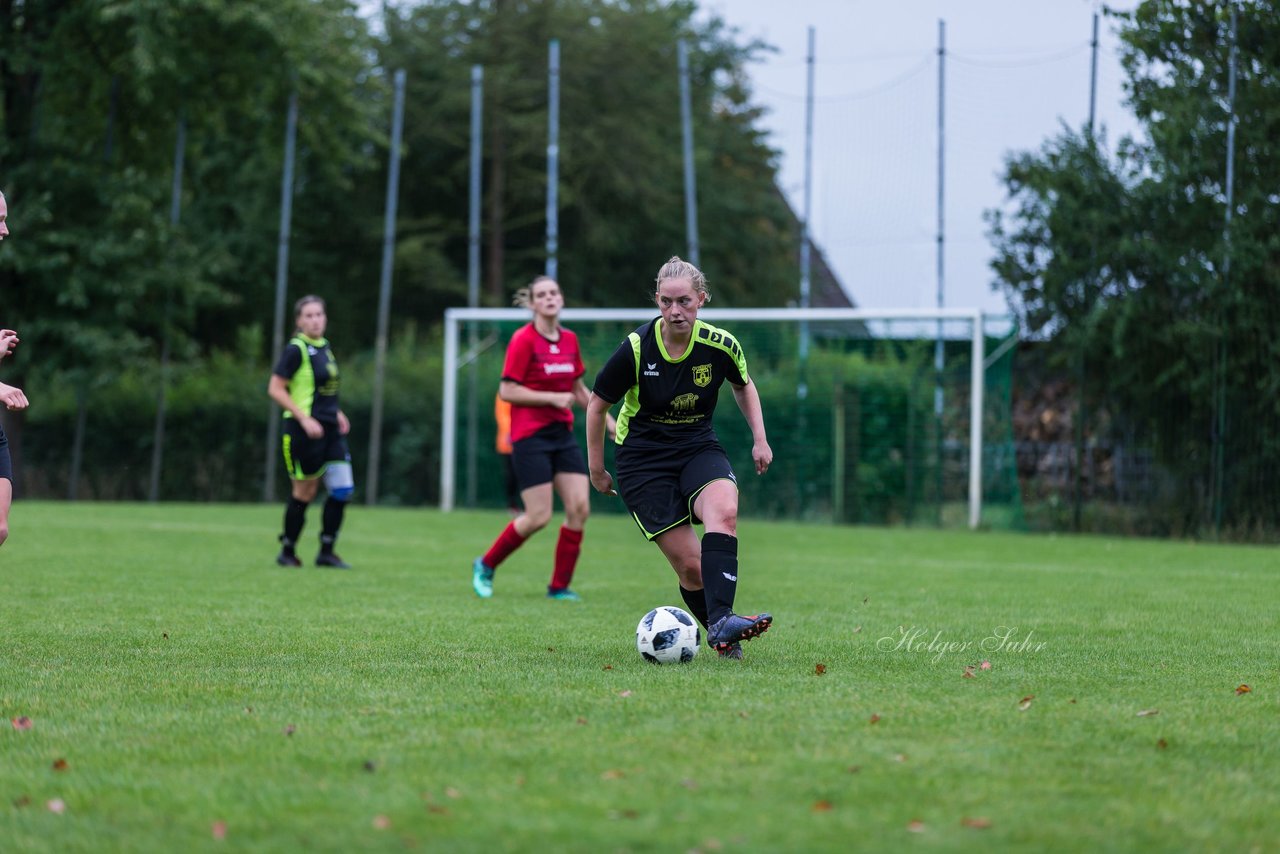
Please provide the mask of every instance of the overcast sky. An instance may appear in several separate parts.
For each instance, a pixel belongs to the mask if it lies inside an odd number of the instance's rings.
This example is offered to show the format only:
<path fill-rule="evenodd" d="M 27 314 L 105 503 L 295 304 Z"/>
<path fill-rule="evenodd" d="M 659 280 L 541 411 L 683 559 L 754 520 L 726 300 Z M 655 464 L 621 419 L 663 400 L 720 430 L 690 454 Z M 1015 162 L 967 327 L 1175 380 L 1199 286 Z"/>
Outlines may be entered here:
<path fill-rule="evenodd" d="M 1005 199 L 996 177 L 1009 150 L 1037 150 L 1043 140 L 1059 132 L 1062 121 L 1077 129 L 1088 121 L 1093 1 L 1079 0 L 701 0 L 703 10 L 714 10 L 746 38 L 761 38 L 779 50 L 749 68 L 757 101 L 771 110 L 764 123 L 781 155 L 780 183 L 799 213 L 803 208 L 807 27 L 815 27 L 815 93 L 812 215 L 814 236 L 857 305 L 868 308 L 931 307 L 937 303 L 939 19 L 945 21 L 944 139 L 944 304 L 949 306 L 1005 312 L 1005 298 L 991 289 L 991 250 L 982 213 Z M 1121 135 L 1139 132 L 1124 106 L 1114 22 L 1100 18 L 1096 120 L 1113 148 Z M 1116 8 L 1131 9 L 1135 2 L 1112 2 Z"/>

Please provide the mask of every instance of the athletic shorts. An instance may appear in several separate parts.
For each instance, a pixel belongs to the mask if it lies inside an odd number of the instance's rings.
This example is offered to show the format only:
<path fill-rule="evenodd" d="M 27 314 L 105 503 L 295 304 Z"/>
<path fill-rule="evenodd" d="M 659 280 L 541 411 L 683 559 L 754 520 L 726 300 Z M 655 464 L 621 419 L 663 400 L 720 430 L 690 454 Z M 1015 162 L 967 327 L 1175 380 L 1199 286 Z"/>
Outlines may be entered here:
<path fill-rule="evenodd" d="M 552 424 L 544 427 L 529 437 L 513 442 L 512 461 L 520 491 L 553 481 L 555 475 L 561 473 L 573 473 L 586 475 L 588 470 L 581 450 L 571 431 L 563 424 Z"/>
<path fill-rule="evenodd" d="M 323 475 L 329 463 L 350 462 L 350 454 L 345 437 L 339 433 L 337 425 L 321 422 L 325 430 L 324 436 L 317 439 L 309 438 L 296 419 L 285 418 L 282 440 L 282 448 L 287 474 L 293 480 L 315 479 Z"/>
<path fill-rule="evenodd" d="M 623 447 L 618 449 L 616 457 L 617 489 L 621 498 L 647 539 L 651 540 L 666 531 L 684 524 L 694 524 L 702 522 L 693 513 L 694 500 L 704 487 L 715 480 L 728 479 L 736 483 L 736 478 L 723 448 L 716 441 L 697 448 L 675 446 L 667 450 L 628 451 Z"/>
<path fill-rule="evenodd" d="M 6 437 L 2 428 L 0 428 L 0 478 L 12 481 L 13 479 L 11 458 Z"/>

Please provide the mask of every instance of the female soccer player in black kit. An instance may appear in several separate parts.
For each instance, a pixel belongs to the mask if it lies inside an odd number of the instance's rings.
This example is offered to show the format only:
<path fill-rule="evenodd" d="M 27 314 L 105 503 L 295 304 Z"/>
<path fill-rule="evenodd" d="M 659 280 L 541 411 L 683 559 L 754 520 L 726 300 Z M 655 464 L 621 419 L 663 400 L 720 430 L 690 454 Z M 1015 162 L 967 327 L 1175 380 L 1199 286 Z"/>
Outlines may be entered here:
<path fill-rule="evenodd" d="M 339 373 L 337 363 L 324 335 L 327 325 L 324 299 L 308 294 L 294 303 L 296 334 L 279 357 L 269 381 L 268 396 L 285 410 L 282 450 L 292 487 L 286 509 L 278 565 L 294 567 L 302 565 L 294 550 L 305 521 L 305 513 L 323 478 L 328 495 L 323 511 L 320 549 L 315 562 L 317 566 L 344 569 L 351 567 L 334 552 L 334 544 L 355 485 L 346 438 L 351 426 L 338 401 Z"/>
<path fill-rule="evenodd" d="M 616 428 L 617 491 L 646 537 L 656 543 L 678 576 L 682 598 L 695 617 L 708 629 L 708 643 L 724 657 L 742 658 L 741 642 L 764 633 L 773 621 L 770 614 L 740 616 L 733 612 L 738 574 L 738 543 L 736 535 L 738 496 L 735 474 L 711 424 L 720 386 L 727 380 L 754 439 L 752 454 L 757 474 L 766 472 L 774 456 L 767 440 L 758 392 L 748 376 L 744 352 L 731 334 L 697 319 L 697 312 L 710 298 L 703 274 L 693 265 L 673 256 L 657 273 L 655 300 L 661 315 L 630 334 L 598 374 L 585 418 L 591 485 L 604 494 L 615 495 L 613 477 L 604 469 L 604 418 L 613 404 L 623 401 Z M 706 530 L 700 542 L 692 525 L 701 522 Z"/>
<path fill-rule="evenodd" d="M 12 498 L 12 471 L 7 439 L 2 428 L 0 428 L 0 545 L 8 538 L 8 515 Z M 0 382 L 0 404 L 13 411 L 24 409 L 28 406 L 27 398 L 21 389 Z M 11 354 L 20 340 L 14 330 L 0 328 L 0 360 Z M 0 192 L 0 241 L 8 235 L 7 220 L 7 203 L 4 195 Z"/>

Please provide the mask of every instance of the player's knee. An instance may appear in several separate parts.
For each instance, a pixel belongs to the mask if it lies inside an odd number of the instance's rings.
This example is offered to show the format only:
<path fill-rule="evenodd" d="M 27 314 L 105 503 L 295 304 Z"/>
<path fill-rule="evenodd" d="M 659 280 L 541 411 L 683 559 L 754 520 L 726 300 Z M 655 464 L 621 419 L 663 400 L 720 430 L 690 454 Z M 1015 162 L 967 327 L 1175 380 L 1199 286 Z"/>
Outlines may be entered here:
<path fill-rule="evenodd" d="M 569 527 L 581 530 L 590 515 L 590 505 L 589 500 L 583 500 L 581 501 L 575 501 L 566 506 L 565 514 L 566 516 L 566 523 Z"/>
<path fill-rule="evenodd" d="M 530 533 L 525 535 L 527 536 L 542 529 L 549 524 L 551 516 L 551 508 L 535 507 L 527 509 L 524 515 L 525 521 L 525 525 Z"/>
<path fill-rule="evenodd" d="M 354 494 L 354 483 L 352 467 L 349 462 L 330 463 L 325 472 L 324 480 L 327 493 L 335 500 L 341 502 L 348 502 Z"/>

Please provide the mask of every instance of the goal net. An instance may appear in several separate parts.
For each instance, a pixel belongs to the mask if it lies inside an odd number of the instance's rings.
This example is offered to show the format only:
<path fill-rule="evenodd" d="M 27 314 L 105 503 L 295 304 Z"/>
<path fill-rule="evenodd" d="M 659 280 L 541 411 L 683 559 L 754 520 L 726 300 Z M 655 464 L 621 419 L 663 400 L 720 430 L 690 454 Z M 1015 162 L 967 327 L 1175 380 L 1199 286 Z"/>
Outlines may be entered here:
<path fill-rule="evenodd" d="M 707 309 L 698 318 L 729 330 L 742 345 L 753 382 L 757 383 L 774 460 L 766 476 L 754 477 L 749 430 L 726 386 L 715 414 L 715 428 L 738 474 L 742 515 L 845 523 L 1012 527 L 1021 520 L 1012 434 L 1010 381 L 1014 331 L 1010 320 L 985 317 L 976 310 Z M 446 310 L 440 483 L 441 509 L 505 507 L 504 468 L 495 449 L 496 428 L 493 407 L 509 336 L 532 317 L 526 309 L 452 309 Z M 577 334 L 587 369 L 586 386 L 628 333 L 658 315 L 655 309 L 564 309 L 561 322 Z M 620 502 L 592 493 L 593 512 L 625 512 Z M 575 429 L 583 446 L 583 413 L 576 412 Z M 606 461 L 612 471 L 612 443 L 606 443 Z"/>

